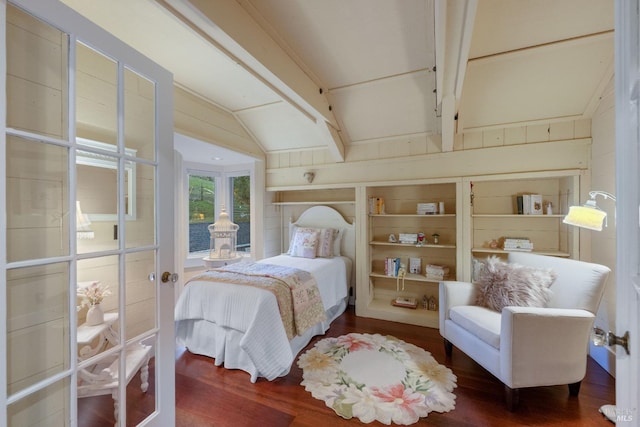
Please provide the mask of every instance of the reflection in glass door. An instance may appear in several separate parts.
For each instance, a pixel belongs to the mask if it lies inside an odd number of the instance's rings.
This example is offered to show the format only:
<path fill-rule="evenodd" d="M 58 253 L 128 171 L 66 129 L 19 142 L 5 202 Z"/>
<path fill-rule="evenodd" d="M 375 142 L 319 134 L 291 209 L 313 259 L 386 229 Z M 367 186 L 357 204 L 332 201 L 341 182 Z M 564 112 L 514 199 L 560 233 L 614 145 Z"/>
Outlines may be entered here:
<path fill-rule="evenodd" d="M 3 134 L 6 194 L 3 202 L 7 215 L 5 235 L 6 263 L 1 264 L 7 287 L 2 288 L 0 299 L 6 311 L 6 324 L 0 323 L 6 346 L 6 368 L 0 368 L 0 378 L 6 378 L 0 425 L 14 426 L 31 425 L 135 425 L 163 414 L 173 418 L 172 386 L 166 373 L 160 379 L 157 372 L 168 371 L 172 381 L 172 360 L 158 370 L 159 346 L 167 348 L 158 314 L 162 305 L 172 307 L 172 292 L 158 288 L 159 262 L 173 269 L 172 258 L 160 250 L 157 191 L 159 171 L 164 164 L 158 161 L 159 117 L 166 117 L 172 103 L 165 97 L 165 110 L 158 110 L 159 94 L 170 93 L 170 76 L 121 45 L 101 34 L 96 38 L 64 31 L 16 6 L 6 4 L 6 123 Z M 62 17 L 65 27 L 81 18 L 59 4 L 20 0 L 15 3 L 59 12 L 42 15 Z M 152 76 L 157 72 L 162 82 L 163 90 Z M 172 241 L 162 247 L 173 252 Z M 128 62 L 117 59 L 124 52 Z M 167 333 L 172 342 L 172 329 Z"/>

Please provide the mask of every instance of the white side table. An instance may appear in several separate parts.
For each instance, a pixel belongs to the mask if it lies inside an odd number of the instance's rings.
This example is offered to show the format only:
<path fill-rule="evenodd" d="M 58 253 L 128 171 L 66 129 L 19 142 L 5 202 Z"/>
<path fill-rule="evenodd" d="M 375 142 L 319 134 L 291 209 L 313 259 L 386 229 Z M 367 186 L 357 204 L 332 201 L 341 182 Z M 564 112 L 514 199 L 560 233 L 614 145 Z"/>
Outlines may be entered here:
<path fill-rule="evenodd" d="M 84 324 L 80 325 L 77 329 L 77 343 L 79 347 L 79 351 L 78 356 L 80 360 L 84 360 L 97 354 L 105 348 L 108 342 L 115 346 L 119 342 L 118 335 L 113 329 L 113 325 L 118 319 L 118 313 L 104 313 L 104 322 L 98 325 L 91 326 Z M 94 347 L 91 346 L 97 338 L 99 338 Z"/>
<path fill-rule="evenodd" d="M 238 257 L 227 259 L 217 259 L 206 257 L 202 259 L 206 268 L 216 268 L 221 267 L 232 264 L 242 261 L 245 258 L 241 256 L 236 256 Z"/>
<path fill-rule="evenodd" d="M 85 397 L 110 394 L 114 401 L 114 418 L 118 419 L 119 404 L 118 400 L 119 368 L 119 361 L 117 357 L 112 357 L 102 361 L 98 364 L 87 367 L 78 371 L 78 397 Z M 85 324 L 79 326 L 77 332 L 77 341 L 79 348 L 79 360 L 84 360 L 97 354 L 105 348 L 109 342 L 114 345 L 119 342 L 118 336 L 111 326 L 118 320 L 118 313 L 105 313 L 103 323 L 95 326 L 89 326 Z M 139 370 L 141 377 L 141 391 L 146 392 L 148 388 L 148 365 L 151 355 L 151 346 L 140 343 L 133 343 L 126 346 L 126 371 L 123 379 L 127 385 Z"/>

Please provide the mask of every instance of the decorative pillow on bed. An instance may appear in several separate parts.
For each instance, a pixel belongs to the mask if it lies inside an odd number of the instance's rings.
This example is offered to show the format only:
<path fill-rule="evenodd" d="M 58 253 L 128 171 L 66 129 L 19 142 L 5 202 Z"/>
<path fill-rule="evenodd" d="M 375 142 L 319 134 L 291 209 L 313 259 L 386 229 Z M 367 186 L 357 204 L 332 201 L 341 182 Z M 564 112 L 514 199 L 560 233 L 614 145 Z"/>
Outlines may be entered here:
<path fill-rule="evenodd" d="M 336 232 L 334 237 L 333 246 L 333 256 L 341 256 L 341 244 L 344 234 L 345 230 L 341 228 L 340 229 L 336 229 Z"/>
<path fill-rule="evenodd" d="M 313 230 L 309 230 L 297 229 L 294 235 L 288 254 L 295 257 L 316 258 L 320 232 Z"/>
<path fill-rule="evenodd" d="M 338 230 L 331 228 L 322 228 L 300 227 L 293 227 L 294 233 L 294 239 L 298 232 L 312 233 L 317 232 L 318 234 L 318 240 L 316 252 L 316 257 L 322 257 L 329 258 L 334 256 L 334 241 Z M 291 247 L 293 247 L 292 243 Z"/>
<path fill-rule="evenodd" d="M 478 276 L 475 283 L 478 289 L 476 304 L 498 311 L 507 306 L 546 307 L 552 296 L 552 292 L 549 288 L 558 276 L 552 269 L 540 269 L 513 263 L 505 263 L 495 256 L 490 256 L 478 272 Z"/>

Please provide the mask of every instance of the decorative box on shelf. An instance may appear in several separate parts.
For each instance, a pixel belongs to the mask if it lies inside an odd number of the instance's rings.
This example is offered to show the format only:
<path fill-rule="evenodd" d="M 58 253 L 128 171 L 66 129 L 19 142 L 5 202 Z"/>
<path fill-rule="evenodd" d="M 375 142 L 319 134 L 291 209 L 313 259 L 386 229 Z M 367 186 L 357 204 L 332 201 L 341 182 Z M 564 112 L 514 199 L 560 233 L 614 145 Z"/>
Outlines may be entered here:
<path fill-rule="evenodd" d="M 406 244 L 416 244 L 418 241 L 418 234 L 416 233 L 399 233 L 399 243 Z"/>
<path fill-rule="evenodd" d="M 505 237 L 503 245 L 503 249 L 507 251 L 533 251 L 533 244 L 528 238 L 520 237 Z"/>
<path fill-rule="evenodd" d="M 438 212 L 438 203 L 418 203 L 416 213 L 419 215 L 424 215 L 437 214 Z"/>
<path fill-rule="evenodd" d="M 407 308 L 416 309 L 418 304 L 416 299 L 415 298 L 403 297 L 398 297 L 393 300 L 392 301 L 392 305 L 398 307 L 402 307 Z"/>
<path fill-rule="evenodd" d="M 428 264 L 425 269 L 425 273 L 426 277 L 431 279 L 438 280 L 442 280 L 448 277 L 449 273 L 449 268 L 445 266 L 440 265 Z"/>

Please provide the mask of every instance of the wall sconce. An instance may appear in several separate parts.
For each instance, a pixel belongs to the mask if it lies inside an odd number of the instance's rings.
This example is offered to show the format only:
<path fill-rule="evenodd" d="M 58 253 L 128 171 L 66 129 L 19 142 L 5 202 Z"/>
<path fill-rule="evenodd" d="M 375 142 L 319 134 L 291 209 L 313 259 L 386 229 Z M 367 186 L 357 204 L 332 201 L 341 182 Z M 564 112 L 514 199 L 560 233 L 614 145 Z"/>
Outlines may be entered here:
<path fill-rule="evenodd" d="M 303 175 L 305 179 L 306 179 L 308 183 L 312 183 L 315 177 L 315 173 L 313 172 L 308 171 L 303 174 Z"/>
<path fill-rule="evenodd" d="M 77 238 L 82 240 L 87 239 L 94 239 L 94 232 L 90 228 L 91 223 L 87 215 L 82 213 L 80 203 L 79 201 L 76 201 L 76 224 Z"/>
<path fill-rule="evenodd" d="M 568 213 L 563 220 L 563 223 L 597 231 L 601 231 L 603 227 L 603 222 L 605 227 L 607 226 L 607 213 L 596 205 L 596 196 L 602 196 L 606 199 L 612 199 L 615 203 L 616 197 L 610 193 L 602 191 L 589 191 L 590 199 L 582 206 L 571 206 Z"/>

